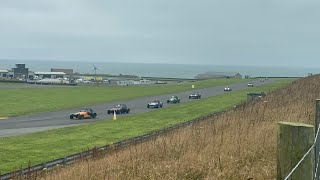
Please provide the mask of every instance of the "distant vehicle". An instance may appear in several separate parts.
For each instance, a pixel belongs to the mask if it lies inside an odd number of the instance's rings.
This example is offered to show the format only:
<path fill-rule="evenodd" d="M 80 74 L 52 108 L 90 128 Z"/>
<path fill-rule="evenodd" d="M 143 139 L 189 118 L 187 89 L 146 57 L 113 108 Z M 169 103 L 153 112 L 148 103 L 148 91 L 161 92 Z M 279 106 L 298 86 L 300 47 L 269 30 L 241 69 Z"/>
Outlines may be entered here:
<path fill-rule="evenodd" d="M 225 87 L 224 90 L 225 91 L 231 91 L 233 90 L 229 87 Z"/>
<path fill-rule="evenodd" d="M 253 83 L 248 83 L 247 87 L 248 86 L 249 87 L 253 87 L 254 86 Z"/>
<path fill-rule="evenodd" d="M 260 82 L 264 82 L 264 79 L 260 79 Z"/>
<path fill-rule="evenodd" d="M 95 118 L 97 117 L 97 115 L 91 108 L 87 108 L 84 110 L 82 110 L 78 112 L 70 114 L 70 119 L 74 119 L 74 118 L 78 119 L 82 119 Z"/>
<path fill-rule="evenodd" d="M 200 99 L 201 97 L 201 95 L 197 92 L 193 92 L 193 93 L 189 95 L 189 99 Z"/>
<path fill-rule="evenodd" d="M 107 110 L 107 114 L 113 114 L 115 112 L 117 114 L 129 113 L 130 112 L 130 108 L 129 108 L 124 104 L 119 104 L 114 107 L 114 108 Z"/>
<path fill-rule="evenodd" d="M 167 82 L 163 81 L 156 81 L 155 84 L 167 84 Z"/>
<path fill-rule="evenodd" d="M 167 100 L 167 103 L 180 103 L 180 98 L 177 97 L 179 96 L 172 96 L 171 98 Z"/>
<path fill-rule="evenodd" d="M 158 100 L 154 100 L 154 101 L 147 104 L 147 108 L 162 108 L 163 107 L 163 103 Z"/>

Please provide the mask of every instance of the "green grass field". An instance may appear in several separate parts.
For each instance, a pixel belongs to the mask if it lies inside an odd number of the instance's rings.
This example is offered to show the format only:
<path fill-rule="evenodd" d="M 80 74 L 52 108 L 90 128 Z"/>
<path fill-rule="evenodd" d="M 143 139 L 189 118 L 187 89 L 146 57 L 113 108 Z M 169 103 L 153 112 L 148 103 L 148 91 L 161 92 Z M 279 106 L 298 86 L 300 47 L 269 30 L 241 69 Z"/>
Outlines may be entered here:
<path fill-rule="evenodd" d="M 27 83 L 22 83 L 8 82 L 0 82 L 0 86 L 4 86 L 11 85 L 9 86 L 22 85 L 27 85 Z"/>
<path fill-rule="evenodd" d="M 10 171 L 21 166 L 25 168 L 30 160 L 33 165 L 82 151 L 95 146 L 102 146 L 107 144 L 111 144 L 118 141 L 143 134 L 179 123 L 192 120 L 193 119 L 210 113 L 222 111 L 242 102 L 246 99 L 246 94 L 250 92 L 268 92 L 285 86 L 291 83 L 292 80 L 281 80 L 259 87 L 236 91 L 221 95 L 165 108 L 133 116 L 122 117 L 118 115 L 118 120 L 114 121 L 100 121 L 100 122 L 53 130 L 21 136 L 4 138 L 0 138 L 0 169 L 1 173 Z"/>
<path fill-rule="evenodd" d="M 110 87 L 89 86 L 83 87 L 66 87 L 42 88 L 0 89 L 0 97 L 1 101 L 0 106 L 0 117 L 13 116 L 42 112 L 46 112 L 83 106 L 87 106 L 102 103 L 120 100 L 124 100 L 148 96 L 164 94 L 184 91 L 191 90 L 191 85 L 194 84 L 196 89 L 238 83 L 248 81 L 244 79 L 215 79 L 213 80 L 208 80 L 193 82 L 183 83 L 179 85 L 175 84 L 168 85 L 146 86 L 138 86 L 120 87 L 116 86 Z"/>

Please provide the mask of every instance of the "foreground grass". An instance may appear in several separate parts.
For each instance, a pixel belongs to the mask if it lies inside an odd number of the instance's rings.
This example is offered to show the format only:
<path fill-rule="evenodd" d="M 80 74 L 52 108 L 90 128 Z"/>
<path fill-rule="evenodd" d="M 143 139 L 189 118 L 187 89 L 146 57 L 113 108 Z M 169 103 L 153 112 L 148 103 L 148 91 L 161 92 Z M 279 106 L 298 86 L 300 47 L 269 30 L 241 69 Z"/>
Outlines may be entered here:
<path fill-rule="evenodd" d="M 20 83 L 12 82 L 0 82 L 0 86 L 4 86 L 11 85 L 15 86 L 16 85 L 27 85 L 27 83 L 25 83 L 21 82 L 23 83 L 19 82 Z"/>
<path fill-rule="evenodd" d="M 149 86 L 109 87 L 76 87 L 36 88 L 12 89 L 0 89 L 0 95 L 1 99 L 0 108 L 0 117 L 5 116 L 13 116 L 59 110 L 68 108 L 84 106 L 120 100 L 124 100 L 148 96 L 164 94 L 184 91 L 191 90 L 191 85 L 194 84 L 196 89 L 203 88 L 244 82 L 249 81 L 242 79 L 216 79 L 212 80 L 208 80 L 195 82 L 183 83 L 179 85 L 165 85 Z"/>
<path fill-rule="evenodd" d="M 226 94 L 188 103 L 178 105 L 133 116 L 125 117 L 118 117 L 118 121 L 106 121 L 82 125 L 75 127 L 66 128 L 54 130 L 22 136 L 6 138 L 0 138 L 0 157 L 1 161 L 0 168 L 1 172 L 5 172 L 10 171 L 21 166 L 26 167 L 30 159 L 33 165 L 75 153 L 96 146 L 100 146 L 113 143 L 121 140 L 140 135 L 175 124 L 186 121 L 214 112 L 222 111 L 240 103 L 245 100 L 247 92 L 258 92 L 262 91 L 267 92 L 284 86 L 290 83 L 292 80 L 281 80 L 274 83 L 259 87 L 231 92 Z"/>

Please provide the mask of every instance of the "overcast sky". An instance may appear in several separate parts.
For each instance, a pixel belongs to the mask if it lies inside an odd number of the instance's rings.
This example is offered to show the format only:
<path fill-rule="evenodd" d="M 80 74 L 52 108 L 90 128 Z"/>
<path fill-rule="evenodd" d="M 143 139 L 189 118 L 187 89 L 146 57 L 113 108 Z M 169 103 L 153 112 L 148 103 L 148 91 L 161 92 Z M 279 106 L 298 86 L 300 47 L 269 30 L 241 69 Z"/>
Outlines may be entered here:
<path fill-rule="evenodd" d="M 25 1 L 17 0 L 0 0 L 0 59 L 70 60 L 89 61 L 120 62 L 171 63 L 191 64 L 242 65 L 316 67 L 320 67 L 320 0 L 314 0 L 165 0 L 29 0 Z"/>

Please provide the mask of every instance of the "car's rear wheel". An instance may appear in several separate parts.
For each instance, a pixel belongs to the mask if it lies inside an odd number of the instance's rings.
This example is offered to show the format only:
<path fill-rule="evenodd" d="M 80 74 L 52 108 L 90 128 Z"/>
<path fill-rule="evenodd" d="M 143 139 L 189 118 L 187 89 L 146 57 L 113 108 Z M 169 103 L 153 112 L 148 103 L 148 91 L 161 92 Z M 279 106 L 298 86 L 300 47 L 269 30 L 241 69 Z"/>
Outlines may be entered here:
<path fill-rule="evenodd" d="M 90 116 L 93 118 L 96 118 L 97 114 L 95 113 L 92 113 L 94 114 Z"/>
<path fill-rule="evenodd" d="M 85 117 L 83 115 L 79 115 L 78 118 L 79 119 L 83 119 Z"/>

